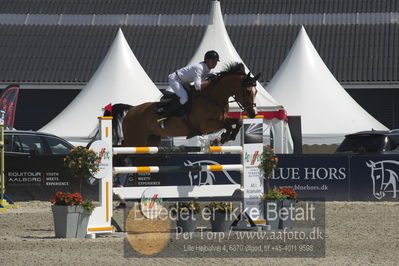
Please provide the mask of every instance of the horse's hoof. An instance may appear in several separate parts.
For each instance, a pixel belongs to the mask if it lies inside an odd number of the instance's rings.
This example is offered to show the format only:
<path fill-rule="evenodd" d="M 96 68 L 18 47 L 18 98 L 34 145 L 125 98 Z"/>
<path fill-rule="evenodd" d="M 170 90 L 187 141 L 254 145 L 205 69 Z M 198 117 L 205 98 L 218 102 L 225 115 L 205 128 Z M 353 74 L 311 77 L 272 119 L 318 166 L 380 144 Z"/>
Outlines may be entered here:
<path fill-rule="evenodd" d="M 224 144 L 229 141 L 229 137 L 225 135 L 222 134 L 222 136 L 220 140 L 220 144 Z"/>
<path fill-rule="evenodd" d="M 220 146 L 221 144 L 221 142 L 220 138 L 217 138 L 213 140 L 210 144 L 212 146 Z"/>

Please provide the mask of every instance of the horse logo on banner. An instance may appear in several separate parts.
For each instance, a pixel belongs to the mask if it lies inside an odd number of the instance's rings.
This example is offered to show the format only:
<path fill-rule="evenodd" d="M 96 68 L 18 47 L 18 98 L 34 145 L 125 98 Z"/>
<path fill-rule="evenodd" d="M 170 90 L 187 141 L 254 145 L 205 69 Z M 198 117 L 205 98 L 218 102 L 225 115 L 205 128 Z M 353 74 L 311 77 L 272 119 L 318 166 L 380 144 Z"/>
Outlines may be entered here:
<path fill-rule="evenodd" d="M 398 171 L 399 167 L 399 162 L 392 160 L 386 160 L 375 162 L 370 160 L 365 164 L 371 168 L 371 177 L 373 184 L 373 194 L 375 198 L 380 200 L 385 196 L 387 192 L 393 192 L 393 198 L 397 198 L 396 197 L 398 191 L 397 186 L 399 183 Z"/>
<path fill-rule="evenodd" d="M 215 174 L 214 172 L 206 171 L 190 171 L 188 174 L 191 186 L 198 185 L 213 185 L 215 180 L 216 180 Z M 183 164 L 186 166 L 191 166 L 212 165 L 219 165 L 219 163 L 214 161 L 208 160 L 193 161 L 195 162 L 188 160 Z M 232 184 L 237 184 L 227 171 L 222 171 L 227 178 L 230 182 Z"/>

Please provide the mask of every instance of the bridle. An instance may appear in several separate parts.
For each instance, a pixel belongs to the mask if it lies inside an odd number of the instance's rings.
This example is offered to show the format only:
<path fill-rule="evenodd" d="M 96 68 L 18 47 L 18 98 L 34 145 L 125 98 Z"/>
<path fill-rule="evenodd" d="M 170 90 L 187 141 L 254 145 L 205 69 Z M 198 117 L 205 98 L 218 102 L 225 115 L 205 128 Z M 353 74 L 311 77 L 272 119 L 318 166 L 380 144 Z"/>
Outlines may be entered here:
<path fill-rule="evenodd" d="M 246 90 L 247 87 L 255 88 L 255 92 L 254 94 L 255 96 L 257 92 L 256 89 L 256 79 L 252 78 L 248 75 L 250 75 L 249 73 L 243 80 L 240 88 L 239 88 L 235 90 L 236 92 L 240 89 L 244 89 L 243 93 L 243 97 L 244 99 L 248 97 L 249 96 L 245 94 L 251 93 Z M 256 107 L 256 103 L 254 102 L 251 104 L 245 107 L 236 99 L 236 94 L 238 93 L 234 93 L 231 97 L 235 100 L 231 101 L 228 101 L 228 103 L 232 103 L 235 102 L 239 107 L 242 111 L 249 113 L 249 108 Z M 206 98 L 215 105 L 223 107 L 224 106 L 215 101 L 210 97 L 203 95 L 202 96 Z"/>
<path fill-rule="evenodd" d="M 256 94 L 256 80 L 253 80 L 247 81 L 246 78 L 245 78 L 242 83 L 242 85 L 240 89 L 244 89 L 243 94 L 243 99 L 245 99 L 249 96 L 245 94 L 251 93 L 246 90 L 246 88 L 250 87 L 255 88 L 255 96 Z M 254 107 L 256 107 L 256 103 L 254 101 L 252 104 L 245 107 L 236 99 L 236 94 L 234 94 L 233 96 L 232 94 L 233 101 L 229 101 L 229 103 L 234 102 L 238 105 L 241 110 L 247 112 L 248 114 L 248 109 Z"/>

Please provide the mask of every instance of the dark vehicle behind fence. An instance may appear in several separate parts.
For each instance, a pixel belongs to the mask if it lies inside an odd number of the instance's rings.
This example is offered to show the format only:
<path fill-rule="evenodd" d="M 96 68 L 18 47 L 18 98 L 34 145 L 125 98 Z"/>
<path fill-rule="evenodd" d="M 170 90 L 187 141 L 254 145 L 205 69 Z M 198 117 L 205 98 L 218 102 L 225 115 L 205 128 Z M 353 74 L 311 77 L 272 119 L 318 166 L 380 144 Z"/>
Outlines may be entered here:
<path fill-rule="evenodd" d="M 67 141 L 61 138 L 51 134 L 32 131 L 6 130 L 4 135 L 5 149 L 5 154 L 10 156 L 15 155 L 15 156 L 22 155 L 63 155 L 68 154 L 70 149 L 74 146 Z"/>
<path fill-rule="evenodd" d="M 387 131 L 364 131 L 352 134 L 346 135 L 344 140 L 339 146 L 336 151 L 336 154 L 395 154 L 399 154 L 399 130 L 395 130 Z"/>
<path fill-rule="evenodd" d="M 67 141 L 54 135 L 40 132 L 30 131 L 9 130 L 4 133 L 5 145 L 5 172 L 6 194 L 14 201 L 40 200 L 47 201 L 54 197 L 55 193 L 59 191 L 66 192 L 77 192 L 80 188 L 79 180 L 71 177 L 69 173 L 64 166 L 64 158 L 74 146 Z M 94 200 L 98 200 L 98 186 L 93 186 L 84 182 L 82 190 L 84 197 Z"/>

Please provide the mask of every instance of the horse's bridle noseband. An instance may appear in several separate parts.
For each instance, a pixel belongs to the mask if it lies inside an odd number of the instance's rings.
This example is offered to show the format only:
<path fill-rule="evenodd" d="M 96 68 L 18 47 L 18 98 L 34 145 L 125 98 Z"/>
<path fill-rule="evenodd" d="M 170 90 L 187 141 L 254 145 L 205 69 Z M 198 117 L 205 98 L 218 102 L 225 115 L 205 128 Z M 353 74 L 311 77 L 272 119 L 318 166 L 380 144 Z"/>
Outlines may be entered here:
<path fill-rule="evenodd" d="M 254 102 L 253 101 L 252 105 L 245 107 L 243 107 L 241 103 L 236 99 L 236 95 L 235 94 L 231 97 L 233 97 L 234 101 L 230 101 L 228 102 L 233 102 L 237 103 L 237 104 L 240 108 L 241 110 L 247 112 L 248 114 L 248 109 L 252 107 L 256 107 L 256 103 Z M 244 88 L 249 87 L 251 86 L 249 86 L 243 82 L 242 87 L 242 88 L 246 89 Z M 252 85 L 251 87 L 255 87 L 256 85 L 256 81 L 251 84 Z M 244 93 L 246 93 L 246 90 L 244 90 Z M 244 97 L 245 99 L 245 96 Z"/>
<path fill-rule="evenodd" d="M 238 103 L 237 104 L 240 108 L 241 110 L 247 112 L 247 109 L 251 107 L 256 107 L 256 103 L 255 102 L 251 104 L 253 105 L 247 107 L 243 107 L 241 103 L 238 101 L 236 99 L 235 95 L 231 96 L 233 97 L 234 101 L 229 101 L 229 103 L 232 102 Z"/>

